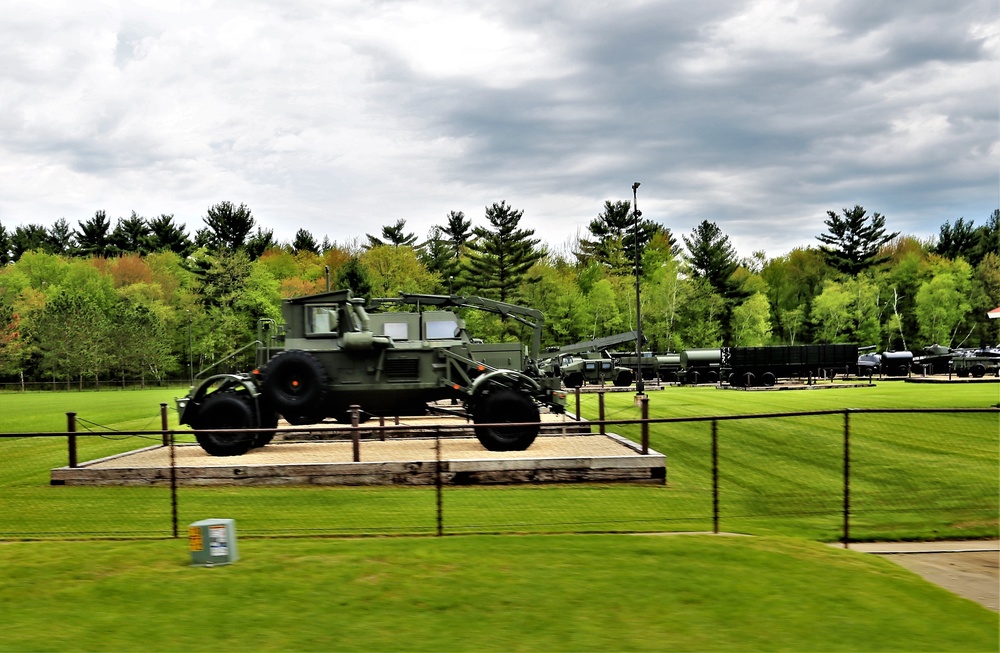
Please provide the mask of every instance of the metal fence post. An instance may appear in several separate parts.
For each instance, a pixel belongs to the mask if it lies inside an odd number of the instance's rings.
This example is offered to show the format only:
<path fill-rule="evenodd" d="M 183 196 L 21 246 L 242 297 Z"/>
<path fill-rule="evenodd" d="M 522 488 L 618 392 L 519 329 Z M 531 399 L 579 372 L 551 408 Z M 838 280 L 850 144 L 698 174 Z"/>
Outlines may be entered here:
<path fill-rule="evenodd" d="M 168 420 L 167 403 L 160 403 L 161 429 L 163 431 L 162 438 L 162 446 L 168 446 Z"/>
<path fill-rule="evenodd" d="M 360 405 L 351 405 L 349 408 L 351 415 L 352 436 L 353 454 L 353 462 L 360 462 L 360 439 L 359 434 L 360 412 Z"/>
<path fill-rule="evenodd" d="M 719 480 L 718 457 L 718 449 L 717 420 L 713 419 L 711 423 L 712 459 L 713 513 L 713 533 L 719 534 Z"/>
<path fill-rule="evenodd" d="M 849 417 L 850 413 L 849 409 L 845 409 L 844 414 L 844 424 L 843 473 L 844 477 L 843 504 L 843 545 L 845 549 L 849 548 L 850 534 L 850 421 Z"/>
<path fill-rule="evenodd" d="M 599 401 L 599 420 L 600 422 L 599 431 L 601 435 L 606 435 L 606 426 L 605 421 L 606 417 L 605 410 L 605 392 L 602 388 L 598 393 Z"/>
<path fill-rule="evenodd" d="M 641 414 L 642 420 L 641 430 L 642 452 L 643 456 L 649 454 L 649 426 L 648 422 L 649 416 L 649 400 L 648 395 L 642 395 L 640 400 L 641 404 Z"/>
<path fill-rule="evenodd" d="M 171 499 L 172 526 L 173 538 L 179 538 L 178 513 L 177 474 L 175 447 L 175 436 L 174 432 L 164 433 L 164 437 L 168 439 L 170 456 L 170 477 Z"/>
<path fill-rule="evenodd" d="M 78 467 L 77 455 L 76 426 L 76 412 L 67 412 L 67 430 L 70 434 L 68 437 L 68 467 L 73 468 Z"/>
<path fill-rule="evenodd" d="M 441 438 L 440 429 L 435 429 L 435 460 L 436 458 L 435 473 L 436 503 L 436 533 L 438 537 L 443 536 L 443 487 L 442 472 L 441 449 Z"/>

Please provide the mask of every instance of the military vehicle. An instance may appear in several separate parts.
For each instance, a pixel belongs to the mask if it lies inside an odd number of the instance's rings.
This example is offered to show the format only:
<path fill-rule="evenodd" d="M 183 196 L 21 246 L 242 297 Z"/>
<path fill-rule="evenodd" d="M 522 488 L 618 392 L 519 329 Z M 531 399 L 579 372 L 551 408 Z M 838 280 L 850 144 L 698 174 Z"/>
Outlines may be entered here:
<path fill-rule="evenodd" d="M 686 349 L 680 352 L 680 361 L 681 369 L 678 373 L 678 380 L 683 384 L 718 383 L 721 377 L 721 349 L 715 348 Z"/>
<path fill-rule="evenodd" d="M 621 367 L 629 368 L 635 377 L 638 371 L 644 380 L 650 380 L 657 379 L 664 382 L 676 382 L 681 368 L 680 362 L 681 358 L 679 353 L 658 354 L 650 351 L 642 351 L 637 359 L 635 352 L 619 352 L 609 352 Z"/>
<path fill-rule="evenodd" d="M 1000 375 L 1000 347 L 996 348 L 983 347 L 978 349 L 964 349 L 954 350 L 954 355 L 951 362 L 953 371 L 960 377 L 964 378 L 970 376 L 974 378 L 981 378 L 987 374 Z"/>
<path fill-rule="evenodd" d="M 810 345 L 743 347 L 725 347 L 721 349 L 721 375 L 731 386 L 746 387 L 762 386 L 771 388 L 779 379 L 796 378 L 819 378 L 834 379 L 838 373 L 848 376 L 857 374 L 858 369 L 859 349 L 856 344 L 819 344 Z"/>
<path fill-rule="evenodd" d="M 556 413 L 565 410 L 565 395 L 556 379 L 542 378 L 536 367 L 543 315 L 535 310 L 478 297 L 426 295 L 403 295 L 398 298 L 374 299 L 369 303 L 354 297 L 348 289 L 282 301 L 283 329 L 275 338 L 261 336 L 257 343 L 257 369 L 247 373 L 215 374 L 195 385 L 186 397 L 177 400 L 180 423 L 190 425 L 204 451 L 215 456 L 241 455 L 270 441 L 274 433 L 256 433 L 251 429 L 274 429 L 280 415 L 293 425 L 314 424 L 331 417 L 339 421 L 351 421 L 352 406 L 360 406 L 360 418 L 376 415 L 399 416 L 426 414 L 430 402 L 452 399 L 474 423 L 475 434 L 484 447 L 493 451 L 522 450 L 530 446 L 540 429 L 540 405 Z M 531 358 L 521 343 L 486 344 L 472 340 L 455 309 L 468 307 L 491 312 L 514 319 L 533 328 Z M 236 428 L 236 432 L 210 432 Z"/>
<path fill-rule="evenodd" d="M 559 377 L 566 388 L 576 388 L 588 383 L 602 384 L 609 381 L 617 386 L 629 386 L 633 380 L 633 374 L 631 370 L 618 364 L 616 360 L 606 349 L 612 346 L 636 339 L 636 332 L 632 331 L 565 346 L 553 351 L 554 355 L 541 362 L 539 367 L 543 374 L 549 377 Z"/>

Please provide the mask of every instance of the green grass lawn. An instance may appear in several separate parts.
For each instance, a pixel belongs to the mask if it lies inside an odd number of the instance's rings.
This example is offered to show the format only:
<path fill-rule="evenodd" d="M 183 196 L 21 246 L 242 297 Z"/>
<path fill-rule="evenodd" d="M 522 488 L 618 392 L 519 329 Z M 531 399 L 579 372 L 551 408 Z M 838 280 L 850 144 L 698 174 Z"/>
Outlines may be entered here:
<path fill-rule="evenodd" d="M 764 535 L 757 538 L 596 534 L 503 536 L 298 538 L 264 536 L 428 534 L 436 531 L 436 497 L 432 488 L 256 487 L 182 488 L 177 498 L 180 527 L 207 516 L 236 518 L 241 560 L 215 569 L 191 568 L 186 539 L 171 539 L 169 489 L 156 487 L 49 487 L 48 470 L 67 462 L 64 439 L 0 439 L 0 537 L 42 540 L 0 542 L 0 600 L 4 616 L 0 651 L 399 650 L 606 651 L 610 650 L 997 651 L 998 616 L 880 558 L 789 537 L 832 540 L 839 538 L 843 417 L 834 415 L 719 423 L 722 529 Z M 856 531 L 863 537 L 937 537 L 997 535 L 999 437 L 997 415 L 853 415 L 851 420 Z M 446 488 L 442 495 L 446 533 L 497 533 L 707 530 L 711 528 L 710 424 L 701 422 L 654 426 L 651 445 L 670 457 L 667 486 L 584 485 Z M 894 382 L 873 388 L 760 393 L 677 387 L 649 393 L 651 415 L 665 417 L 923 406 L 979 407 L 996 403 L 998 386 L 925 387 Z M 66 410 L 79 413 L 81 428 L 103 433 L 80 438 L 81 461 L 153 444 L 159 439 L 127 437 L 106 429 L 158 429 L 160 401 L 171 404 L 177 390 L 0 395 L 0 432 L 63 430 Z M 630 393 L 606 395 L 609 419 L 638 418 Z M 596 418 L 597 398 L 589 394 L 583 401 L 585 416 Z M 619 425 L 610 429 L 638 439 L 639 427 Z M 91 541 L 44 541 L 70 537 Z"/>
<path fill-rule="evenodd" d="M 856 539 L 936 539 L 997 536 L 1000 456 L 1000 414 L 851 414 L 851 535 Z M 483 487 L 446 487 L 442 497 L 445 533 L 696 531 L 712 529 L 711 425 L 706 421 L 652 425 L 650 446 L 668 456 L 668 485 L 575 485 Z M 843 414 L 759 420 L 719 421 L 720 530 L 794 536 L 833 542 L 842 536 Z M 66 444 L 63 438 L 24 438 L 0 440 L 0 500 L 0 537 L 168 537 L 172 532 L 170 491 L 160 487 L 49 487 L 49 469 L 67 464 Z M 307 535 L 426 534 L 436 532 L 436 497 L 433 488 L 255 487 L 181 488 L 177 511 L 181 526 L 212 515 L 236 518 L 244 535 Z M 670 388 L 650 392 L 650 415 L 657 418 L 794 412 L 851 408 L 986 407 L 997 402 L 1000 384 L 933 386 L 888 382 L 871 387 L 767 392 L 724 391 L 713 388 Z M 171 426 L 177 425 L 172 398 L 183 391 L 167 390 L 0 394 L 0 432 L 64 430 L 66 411 L 77 411 L 80 426 L 79 459 L 87 460 L 160 443 L 160 436 L 128 437 L 105 429 L 158 429 L 160 402 L 169 404 Z M 608 420 L 639 418 L 631 393 L 608 393 L 605 398 Z M 583 395 L 584 416 L 596 419 L 598 402 L 596 395 Z M 613 424 L 609 429 L 638 440 L 638 426 Z"/>
<path fill-rule="evenodd" d="M 958 597 L 879 557 L 786 538 L 686 536 L 571 535 L 557 536 L 270 540 L 239 540 L 241 559 L 232 565 L 213 568 L 190 567 L 185 541 L 119 542 L 25 542 L 0 544 L 0 604 L 5 606 L 0 651 L 645 651 L 996 651 L 998 646 L 998 616 L 977 604 Z"/>

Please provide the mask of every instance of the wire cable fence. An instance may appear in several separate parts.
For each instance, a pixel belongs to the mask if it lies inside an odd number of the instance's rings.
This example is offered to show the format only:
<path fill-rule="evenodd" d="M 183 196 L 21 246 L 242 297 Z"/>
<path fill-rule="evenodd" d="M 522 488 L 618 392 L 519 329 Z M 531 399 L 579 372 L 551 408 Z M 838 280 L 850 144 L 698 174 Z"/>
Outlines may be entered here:
<path fill-rule="evenodd" d="M 627 420 L 634 410 L 605 415 L 600 420 L 563 423 L 562 430 L 541 434 L 527 451 L 487 455 L 494 467 L 475 467 L 485 454 L 466 423 L 412 425 L 370 421 L 354 427 L 301 427 L 279 432 L 273 443 L 239 457 L 211 457 L 199 449 L 192 432 L 169 428 L 165 403 L 147 431 L 113 431 L 69 413 L 65 432 L 0 435 L 0 539 L 177 537 L 189 523 L 209 517 L 234 518 L 242 536 L 276 537 L 707 531 L 789 535 L 842 543 L 879 539 L 936 539 L 997 536 L 1000 489 L 1000 411 L 995 409 L 843 410 L 763 415 Z M 631 478 L 605 479 L 602 465 L 613 459 L 641 470 Z M 64 478 L 80 469 L 92 474 L 84 485 Z M 655 458 L 664 461 L 661 475 L 655 472 Z"/>

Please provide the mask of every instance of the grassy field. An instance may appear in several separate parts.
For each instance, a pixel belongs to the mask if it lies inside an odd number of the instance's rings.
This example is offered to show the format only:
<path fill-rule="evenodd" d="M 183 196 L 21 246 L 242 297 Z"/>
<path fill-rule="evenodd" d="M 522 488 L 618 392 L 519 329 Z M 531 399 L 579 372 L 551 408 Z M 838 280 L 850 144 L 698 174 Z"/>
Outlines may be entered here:
<path fill-rule="evenodd" d="M 558 536 L 273 540 L 240 541 L 240 561 L 212 569 L 190 567 L 185 541 L 0 543 L 0 602 L 5 606 L 0 651 L 644 651 L 996 651 L 998 646 L 998 615 L 954 595 L 879 557 L 783 538 L 587 535 Z"/>
<path fill-rule="evenodd" d="M 464 533 L 710 530 L 710 425 L 704 422 L 654 426 L 651 446 L 669 455 L 669 484 L 663 487 L 618 485 L 446 488 L 443 498 L 446 537 L 269 538 L 265 535 L 430 534 L 436 529 L 436 495 L 429 488 L 181 488 L 178 505 L 180 526 L 207 517 L 236 518 L 241 560 L 215 569 L 190 568 L 186 539 L 170 539 L 170 496 L 167 488 L 49 487 L 48 470 L 67 461 L 63 439 L 24 438 L 0 440 L 0 538 L 36 540 L 0 542 L 0 605 L 5 606 L 0 651 L 286 651 L 335 650 L 603 651 L 616 650 L 998 651 L 998 615 L 956 596 L 883 559 L 806 540 L 839 537 L 843 416 L 835 415 L 719 423 L 722 529 L 762 535 L 737 537 L 590 534 L 497 536 Z M 853 415 L 851 421 L 857 531 L 869 537 L 936 537 L 997 535 L 998 415 Z M 981 407 L 996 403 L 999 386 L 925 387 L 895 383 L 873 388 L 757 393 L 678 387 L 649 393 L 652 417 L 672 417 L 866 408 Z M 61 431 L 67 410 L 80 415 L 81 461 L 159 442 L 108 431 L 157 429 L 160 402 L 172 403 L 176 390 L 0 395 L 0 431 Z M 638 418 L 630 393 L 606 395 L 608 419 Z M 596 418 L 597 397 L 584 397 L 584 416 Z M 611 429 L 638 438 L 637 426 L 616 426 Z M 91 541 L 44 541 L 54 537 Z"/>
<path fill-rule="evenodd" d="M 1000 459 L 1000 414 L 860 414 L 851 415 L 852 536 L 856 539 L 930 539 L 997 536 Z M 665 487 L 624 485 L 475 487 L 449 487 L 443 492 L 444 528 L 447 533 L 695 531 L 712 529 L 711 426 L 707 422 L 653 425 L 650 445 L 668 456 L 668 483 Z M 718 423 L 721 530 L 836 541 L 842 534 L 843 460 L 843 415 L 726 421 Z M 21 438 L 1 441 L 0 493 L 6 509 L 0 513 L 0 537 L 163 537 L 172 534 L 170 494 L 164 487 L 49 487 L 49 469 L 67 464 L 64 439 Z M 181 489 L 177 514 L 182 525 L 211 515 L 233 517 L 246 535 L 377 534 L 426 534 L 436 532 L 436 496 L 432 488 L 291 488 L 227 487 Z M 891 382 L 870 387 L 769 392 L 722 391 L 712 388 L 671 388 L 650 392 L 651 417 L 680 417 L 831 410 L 847 408 L 986 407 L 997 403 L 1000 384 L 929 386 Z M 65 430 L 65 411 L 77 411 L 81 431 L 79 459 L 86 460 L 159 443 L 159 436 L 127 437 L 105 429 L 158 429 L 160 402 L 169 403 L 171 426 L 175 426 L 174 390 L 0 394 L 0 432 Z M 607 419 L 638 418 L 631 393 L 606 394 Z M 597 397 L 583 396 L 584 416 L 596 418 Z M 610 428 L 638 440 L 639 427 L 620 425 Z"/>

